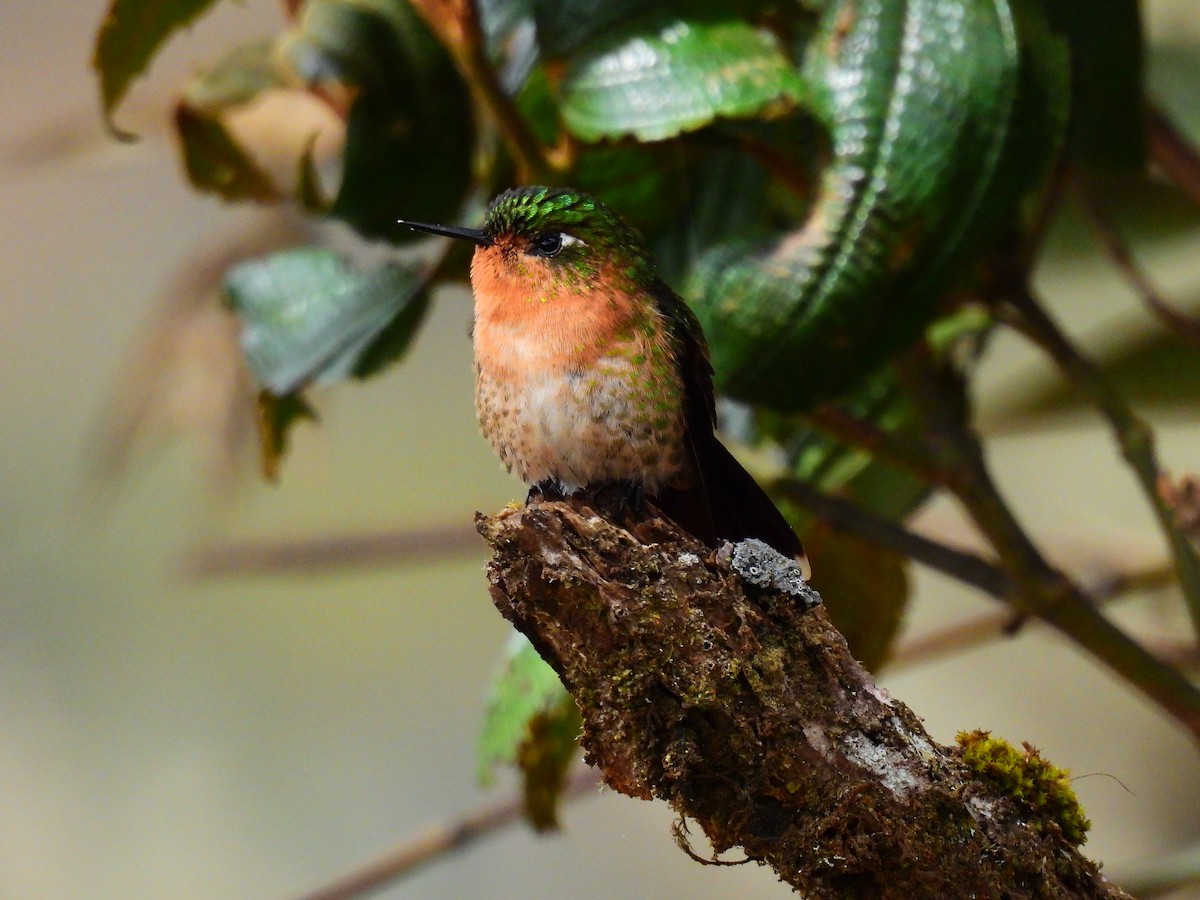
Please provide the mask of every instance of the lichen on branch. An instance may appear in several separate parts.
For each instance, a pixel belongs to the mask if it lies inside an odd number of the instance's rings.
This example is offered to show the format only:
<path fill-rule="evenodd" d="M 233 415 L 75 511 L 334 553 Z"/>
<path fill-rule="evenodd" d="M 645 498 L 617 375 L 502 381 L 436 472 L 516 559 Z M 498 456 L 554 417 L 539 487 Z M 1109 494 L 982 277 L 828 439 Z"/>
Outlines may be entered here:
<path fill-rule="evenodd" d="M 964 765 L 958 750 L 934 744 L 910 709 L 881 690 L 854 659 L 821 607 L 811 609 L 791 595 L 747 583 L 728 567 L 729 553 L 716 553 L 659 518 L 619 527 L 594 511 L 584 497 L 509 508 L 495 517 L 477 516 L 477 527 L 494 552 L 487 571 L 495 604 L 553 666 L 581 708 L 584 752 L 612 788 L 635 797 L 666 799 L 678 813 L 701 826 L 718 855 L 737 846 L 807 897 L 1124 897 L 1053 823 L 1027 824 L 1022 805 Z"/>

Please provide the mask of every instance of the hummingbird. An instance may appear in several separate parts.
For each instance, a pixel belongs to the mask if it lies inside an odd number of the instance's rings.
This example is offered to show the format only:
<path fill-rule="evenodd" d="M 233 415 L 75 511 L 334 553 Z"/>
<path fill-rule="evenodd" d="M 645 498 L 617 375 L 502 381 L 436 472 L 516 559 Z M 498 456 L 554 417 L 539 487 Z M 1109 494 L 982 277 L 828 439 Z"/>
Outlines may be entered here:
<path fill-rule="evenodd" d="M 475 404 L 481 430 L 507 468 L 531 487 L 530 496 L 555 497 L 614 484 L 624 486 L 630 507 L 640 508 L 643 499 L 707 545 L 756 537 L 787 556 L 804 561 L 800 540 L 764 491 L 717 438 L 712 365 L 699 321 L 683 299 L 657 275 L 655 265 L 638 232 L 611 208 L 588 194 L 570 188 L 529 186 L 507 190 L 491 201 L 481 229 L 398 220 L 414 230 L 471 241 L 475 246 L 469 274 L 474 297 L 473 340 L 476 377 Z"/>

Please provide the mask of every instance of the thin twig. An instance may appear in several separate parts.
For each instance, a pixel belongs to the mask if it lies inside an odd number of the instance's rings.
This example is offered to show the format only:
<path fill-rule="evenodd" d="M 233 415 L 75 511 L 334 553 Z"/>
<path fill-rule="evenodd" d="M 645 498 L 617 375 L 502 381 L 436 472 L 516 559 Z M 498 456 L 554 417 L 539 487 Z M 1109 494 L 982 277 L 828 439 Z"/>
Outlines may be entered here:
<path fill-rule="evenodd" d="M 1115 266 L 1146 305 L 1165 325 L 1194 342 L 1200 343 L 1200 319 L 1181 313 L 1168 304 L 1135 259 L 1129 247 L 1120 234 L 1107 208 L 1092 186 L 1084 183 L 1080 191 L 1087 216 L 1095 232 Z"/>
<path fill-rule="evenodd" d="M 1194 669 L 1200 664 L 1200 650 L 1193 641 L 1150 637 L 1145 642 L 1146 646 L 1157 657 L 1170 664 L 1181 668 Z"/>
<path fill-rule="evenodd" d="M 826 404 L 815 409 L 806 415 L 812 425 L 829 436 L 866 451 L 884 461 L 892 463 L 911 472 L 931 485 L 946 486 L 953 475 L 939 464 L 936 456 L 929 447 L 901 437 L 832 404 Z"/>
<path fill-rule="evenodd" d="M 527 183 L 545 181 L 553 168 L 546 148 L 542 146 L 512 99 L 505 91 L 496 70 L 489 57 L 476 3 L 472 0 L 414 0 L 414 4 L 453 55 L 477 103 L 492 119 L 516 162 L 518 180 Z"/>
<path fill-rule="evenodd" d="M 1070 637 L 1181 722 L 1190 732 L 1200 736 L 1200 691 L 1176 669 L 1161 662 L 1105 617 L 1082 589 L 1061 571 L 1050 565 L 1022 528 L 991 478 L 978 438 L 962 420 L 961 411 L 965 402 L 962 383 L 947 369 L 934 369 L 927 359 L 905 368 L 900 376 L 910 383 L 912 396 L 942 454 L 943 464 L 961 473 L 954 481 L 953 491 L 994 548 L 1013 579 L 1016 590 L 1007 600 L 1015 612 L 1036 616 Z"/>
<path fill-rule="evenodd" d="M 991 612 L 902 641 L 890 654 L 886 664 L 889 670 L 922 664 L 988 644 L 999 637 L 1011 635 L 1020 618 L 1009 612 Z M 1097 604 L 1103 604 L 1134 591 L 1155 589 L 1174 584 L 1174 568 L 1168 564 L 1156 563 L 1139 570 L 1124 572 L 1104 571 L 1083 579 L 1088 596 Z M 1185 658 L 1176 647 L 1149 646 L 1155 656 L 1176 666 Z M 1194 659 L 1195 646 L 1189 645 Z"/>
<path fill-rule="evenodd" d="M 905 640 L 898 644 L 889 654 L 885 664 L 889 673 L 898 669 L 927 663 L 985 645 L 1009 632 L 1014 622 L 1014 615 L 1010 612 L 991 612 Z"/>
<path fill-rule="evenodd" d="M 1123 456 L 1134 472 L 1155 513 L 1172 553 L 1178 573 L 1180 585 L 1191 615 L 1195 631 L 1200 635 L 1200 556 L 1187 536 L 1176 527 L 1174 512 L 1159 491 L 1164 476 L 1158 461 L 1153 433 L 1147 424 L 1135 414 L 1124 397 L 1075 346 L 1058 327 L 1026 285 L 1018 281 L 1010 286 L 1010 305 L 1017 315 L 1006 315 L 1008 322 L 1049 354 L 1069 380 L 1089 394 L 1108 420 Z M 1002 316 L 1009 311 L 1005 306 L 1000 308 Z"/>
<path fill-rule="evenodd" d="M 339 536 L 321 536 L 288 540 L 211 543 L 192 549 L 185 558 L 184 571 L 192 577 L 203 578 L 233 577 L 247 575 L 273 575 L 292 572 L 328 571 L 338 567 L 383 564 L 425 563 L 448 557 L 481 556 L 484 550 L 477 535 L 469 525 L 450 525 L 409 531 Z"/>
<path fill-rule="evenodd" d="M 998 599 L 1005 599 L 1013 593 L 1012 581 L 1005 572 L 994 564 L 972 553 L 946 545 L 910 530 L 900 524 L 873 513 L 846 499 L 821 492 L 803 480 L 791 478 L 780 478 L 769 485 L 770 492 L 788 499 L 834 527 L 881 545 L 976 588 Z"/>
<path fill-rule="evenodd" d="M 1196 206 L 1200 207 L 1200 153 L 1158 104 L 1150 103 L 1147 107 L 1147 128 L 1148 148 L 1152 159 L 1169 179 L 1187 195 Z"/>
<path fill-rule="evenodd" d="M 524 797 L 519 791 L 505 797 L 486 803 L 459 819 L 428 826 L 371 862 L 297 898 L 297 900 L 351 900 L 379 890 L 429 864 L 463 849 L 500 830 L 521 820 L 524 807 Z M 562 799 L 584 796 L 590 791 L 595 793 L 600 780 L 593 768 L 579 767 L 571 774 L 563 788 Z"/>

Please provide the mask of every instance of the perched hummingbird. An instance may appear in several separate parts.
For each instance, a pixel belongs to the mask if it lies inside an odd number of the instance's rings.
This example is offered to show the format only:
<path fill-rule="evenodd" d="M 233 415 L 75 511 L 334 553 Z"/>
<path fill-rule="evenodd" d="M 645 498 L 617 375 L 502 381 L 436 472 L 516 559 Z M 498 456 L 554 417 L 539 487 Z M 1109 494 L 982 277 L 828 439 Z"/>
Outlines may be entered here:
<path fill-rule="evenodd" d="M 542 495 L 561 495 L 611 482 L 627 485 L 635 507 L 644 493 L 660 511 L 707 544 L 757 537 L 787 556 L 802 558 L 803 552 L 795 533 L 762 489 L 716 438 L 712 367 L 700 324 L 684 301 L 659 277 L 638 233 L 614 211 L 587 194 L 564 188 L 522 187 L 503 192 L 491 203 L 481 230 L 399 220 L 415 230 L 470 240 L 476 244 L 470 274 L 474 297 L 473 339 L 476 370 L 476 411 L 483 432 L 507 467 Z"/>

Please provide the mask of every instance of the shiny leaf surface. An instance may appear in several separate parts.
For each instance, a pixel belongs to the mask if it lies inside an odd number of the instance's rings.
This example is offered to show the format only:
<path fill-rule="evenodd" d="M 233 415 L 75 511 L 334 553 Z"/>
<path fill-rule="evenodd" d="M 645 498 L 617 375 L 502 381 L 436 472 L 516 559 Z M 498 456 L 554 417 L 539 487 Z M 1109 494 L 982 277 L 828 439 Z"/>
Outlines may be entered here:
<path fill-rule="evenodd" d="M 797 410 L 845 391 L 921 332 L 964 260 L 1012 217 L 1017 199 L 1038 182 L 1062 125 L 1065 58 L 1034 9 L 1019 2 L 913 0 L 903 3 L 872 1 L 831 4 L 809 49 L 805 72 L 813 105 L 832 136 L 832 157 L 804 226 L 765 242 L 740 241 L 711 250 L 693 273 L 688 290 L 710 339 L 719 387 L 740 399 L 781 410 Z"/>
<path fill-rule="evenodd" d="M 632 135 L 644 141 L 659 140 L 702 127 L 719 118 L 734 118 L 785 111 L 793 107 L 802 92 L 802 81 L 772 34 L 738 18 L 691 18 L 666 10 L 635 19 L 590 43 L 569 60 L 560 88 L 562 114 L 569 130 L 587 141 Z"/>
<path fill-rule="evenodd" d="M 239 265 L 226 276 L 226 291 L 231 306 L 243 321 L 242 343 L 246 358 L 259 383 L 278 397 L 293 393 L 313 381 L 331 381 L 370 374 L 404 351 L 428 304 L 424 284 L 412 271 L 389 263 L 369 272 L 359 272 L 329 250 L 305 248 L 287 251 Z"/>

